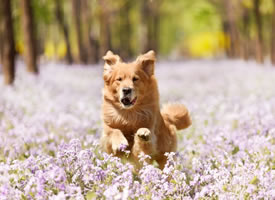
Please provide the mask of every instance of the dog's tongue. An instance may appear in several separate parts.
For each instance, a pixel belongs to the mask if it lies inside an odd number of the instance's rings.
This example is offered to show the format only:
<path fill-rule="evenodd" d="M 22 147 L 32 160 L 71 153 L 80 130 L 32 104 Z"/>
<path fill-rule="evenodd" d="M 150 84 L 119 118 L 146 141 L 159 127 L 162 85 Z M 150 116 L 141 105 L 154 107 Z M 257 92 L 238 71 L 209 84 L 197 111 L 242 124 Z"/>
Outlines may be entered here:
<path fill-rule="evenodd" d="M 137 97 L 135 97 L 131 103 L 133 105 L 136 103 Z"/>

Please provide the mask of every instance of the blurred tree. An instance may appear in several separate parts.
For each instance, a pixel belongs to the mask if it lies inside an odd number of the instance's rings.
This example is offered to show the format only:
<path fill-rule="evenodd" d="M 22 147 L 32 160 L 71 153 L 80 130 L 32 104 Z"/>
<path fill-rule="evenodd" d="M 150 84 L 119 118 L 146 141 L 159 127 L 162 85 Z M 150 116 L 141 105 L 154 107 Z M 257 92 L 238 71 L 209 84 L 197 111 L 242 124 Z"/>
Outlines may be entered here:
<path fill-rule="evenodd" d="M 243 50 L 242 48 L 243 54 L 243 56 L 244 60 L 248 60 L 250 55 L 250 50 L 249 45 L 251 42 L 250 33 L 249 29 L 250 23 L 251 19 L 250 21 L 249 9 L 245 6 L 242 4 L 241 3 L 242 9 L 242 14 L 241 18 L 242 22 L 242 30 L 243 28 L 242 35 L 242 45 L 241 43 Z"/>
<path fill-rule="evenodd" d="M 77 42 L 78 54 L 78 58 L 79 62 L 83 63 L 83 64 L 87 63 L 87 57 L 86 52 L 84 48 L 82 37 L 81 19 L 81 0 L 72 0 L 72 9 L 73 17 L 76 33 Z"/>
<path fill-rule="evenodd" d="M 82 17 L 83 27 L 82 25 L 83 31 L 84 45 L 87 52 L 87 62 L 90 63 L 94 63 L 98 62 L 99 58 L 98 59 L 99 49 L 98 42 L 92 29 L 92 21 L 93 23 L 92 15 L 91 10 L 92 12 L 90 1 L 86 0 L 82 0 L 82 5 L 81 3 L 82 9 L 81 7 L 82 13 Z"/>
<path fill-rule="evenodd" d="M 52 27 L 55 27 L 55 34 L 53 34 L 55 40 L 61 34 L 58 34 L 58 29 L 56 25 L 57 22 L 55 14 L 55 4 L 54 0 L 48 0 L 46 1 L 42 0 L 36 1 L 38 0 L 30 0 L 31 4 L 33 27 L 35 38 L 35 47 L 37 60 L 44 52 L 46 43 L 51 36 L 52 34 Z M 21 2 L 21 0 L 14 0 L 17 1 Z M 58 58 L 58 56 L 55 57 Z M 19 7 L 20 9 L 20 4 Z"/>
<path fill-rule="evenodd" d="M 253 0 L 254 10 L 255 20 L 257 29 L 256 48 L 256 61 L 260 63 L 263 63 L 264 61 L 263 50 L 264 52 L 263 42 L 262 25 L 262 16 L 260 10 L 260 1 L 262 0 Z"/>
<path fill-rule="evenodd" d="M 275 60 L 274 34 L 275 30 L 270 34 L 275 22 L 271 23 L 271 14 L 275 15 L 271 5 L 275 0 L 203 0 L 191 1 L 175 0 L 171 1 L 167 0 L 74 0 L 67 1 L 63 0 L 45 0 L 41 1 L 23 0 L 12 0 L 13 4 L 12 14 L 14 19 L 16 49 L 20 53 L 25 53 L 27 66 L 36 65 L 36 57 L 43 53 L 46 58 L 57 59 L 65 58 L 70 64 L 75 60 L 84 64 L 98 62 L 100 56 L 104 55 L 108 49 L 114 50 L 126 59 L 133 57 L 135 53 L 145 52 L 152 48 L 163 56 L 171 56 L 175 58 L 183 55 L 189 57 L 204 57 L 223 56 L 225 51 L 227 57 L 248 59 L 253 58 L 262 63 L 265 53 L 271 55 L 271 59 Z M 0 40 L 0 53 L 2 43 Z M 33 22 L 34 18 L 37 23 Z"/>
<path fill-rule="evenodd" d="M 65 21 L 64 16 L 63 5 L 63 1 L 61 0 L 54 0 L 55 4 L 55 10 L 56 18 L 58 22 L 60 28 L 64 35 L 65 42 L 66 46 L 66 59 L 69 64 L 72 64 L 73 61 L 71 51 L 71 47 L 69 39 L 69 33 L 68 26 Z"/>
<path fill-rule="evenodd" d="M 3 0 L 0 6 L 0 12 L 3 28 L 4 26 L 3 33 L 3 39 L 2 43 L 3 49 L 3 61 L 2 59 L 4 78 L 4 83 L 7 84 L 12 84 L 14 80 L 15 76 L 15 47 L 14 38 L 13 23 L 12 16 L 11 1 L 9 0 Z"/>
<path fill-rule="evenodd" d="M 151 0 L 153 1 L 145 0 L 141 0 L 141 24 L 143 33 L 142 33 L 144 38 L 141 40 L 145 42 L 144 43 L 142 49 L 143 52 L 147 52 L 147 51 L 152 49 L 157 52 L 158 52 L 159 42 L 159 36 L 160 16 L 160 9 L 162 2 L 162 0 Z"/>
<path fill-rule="evenodd" d="M 236 7 L 238 6 L 236 1 L 233 1 L 223 0 L 223 4 L 224 12 L 222 11 L 224 13 L 223 26 L 224 32 L 229 36 L 230 44 L 228 51 L 228 56 L 233 58 L 237 58 L 240 57 L 240 52 L 241 54 L 240 47 L 240 37 L 236 21 Z"/>
<path fill-rule="evenodd" d="M 273 0 L 273 6 L 272 21 L 272 25 L 271 40 L 272 40 L 271 43 L 272 47 L 271 45 L 271 61 L 274 66 L 275 64 L 275 0 Z"/>
<path fill-rule="evenodd" d="M 4 31 L 3 26 L 3 21 L 1 16 L 1 12 L 0 14 L 0 64 L 2 62 L 3 50 L 3 29 Z"/>
<path fill-rule="evenodd" d="M 141 50 L 142 52 L 146 52 L 149 48 L 150 51 L 150 48 L 148 44 L 149 43 L 148 39 L 149 37 L 148 24 L 147 20 L 149 19 L 149 12 L 150 12 L 148 4 L 148 0 L 141 0 L 141 18 L 141 42 L 142 40 L 141 46 Z"/>
<path fill-rule="evenodd" d="M 35 25 L 34 21 L 33 12 L 32 1 L 30 0 L 21 0 L 22 14 L 22 21 L 23 25 L 22 26 L 24 34 L 24 44 L 25 42 L 24 49 L 25 59 L 27 66 L 27 71 L 36 74 L 38 73 L 37 58 L 36 38 L 35 29 Z"/>
<path fill-rule="evenodd" d="M 131 20 L 130 22 L 131 18 L 130 14 L 134 1 L 132 0 L 124 0 L 121 6 L 120 7 L 119 17 L 120 25 L 120 35 L 119 33 L 120 41 L 120 53 L 122 57 L 128 59 L 133 56 L 133 51 L 131 47 L 132 31 Z"/>
<path fill-rule="evenodd" d="M 112 50 L 111 33 L 110 14 L 111 16 L 110 6 L 109 1 L 104 0 L 100 0 L 99 3 L 99 14 L 98 19 L 99 17 L 100 31 L 100 56 L 103 56 L 108 50 Z"/>

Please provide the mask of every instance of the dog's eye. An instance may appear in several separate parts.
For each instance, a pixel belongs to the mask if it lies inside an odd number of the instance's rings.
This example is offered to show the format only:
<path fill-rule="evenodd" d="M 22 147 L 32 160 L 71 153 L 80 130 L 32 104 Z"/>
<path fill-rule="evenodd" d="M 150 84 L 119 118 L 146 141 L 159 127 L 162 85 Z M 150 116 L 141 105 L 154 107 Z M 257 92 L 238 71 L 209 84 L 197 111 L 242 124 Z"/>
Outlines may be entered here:
<path fill-rule="evenodd" d="M 122 78 L 120 77 L 116 79 L 118 81 L 122 81 Z"/>
<path fill-rule="evenodd" d="M 133 80 L 133 82 L 140 80 L 136 77 L 134 77 Z"/>

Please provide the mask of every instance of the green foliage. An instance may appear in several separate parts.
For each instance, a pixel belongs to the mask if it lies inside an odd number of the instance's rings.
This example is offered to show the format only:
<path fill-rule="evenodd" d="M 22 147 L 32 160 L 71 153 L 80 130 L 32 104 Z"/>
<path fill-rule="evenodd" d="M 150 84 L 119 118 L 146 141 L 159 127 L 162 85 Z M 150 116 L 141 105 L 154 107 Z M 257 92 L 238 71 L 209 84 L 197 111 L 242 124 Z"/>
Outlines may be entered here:
<path fill-rule="evenodd" d="M 97 196 L 95 192 L 90 191 L 88 192 L 87 193 L 86 198 L 87 200 L 91 200 L 96 199 L 96 195 Z"/>
<path fill-rule="evenodd" d="M 239 152 L 239 147 L 237 146 L 236 145 L 232 151 L 232 155 L 234 155 Z"/>
<path fill-rule="evenodd" d="M 167 0 L 163 4 L 162 9 L 163 15 L 161 21 L 162 21 L 161 34 L 160 33 L 161 39 L 160 38 L 161 46 L 161 51 L 164 55 L 172 51 L 174 48 L 181 47 L 190 49 L 191 45 L 187 42 L 195 35 L 202 33 L 212 32 L 216 32 L 221 31 L 221 20 L 218 12 L 216 7 L 207 0 L 188 1 L 176 0 L 172 2 Z"/>
<path fill-rule="evenodd" d="M 252 184 L 256 185 L 259 181 L 260 180 L 256 177 L 258 176 L 254 176 L 252 180 L 251 179 L 250 184 Z"/>
<path fill-rule="evenodd" d="M 38 22 L 41 22 L 46 25 L 49 25 L 54 22 L 54 3 L 53 1 L 55 0 L 42 0 L 36 1 L 38 0 L 32 0 L 32 5 L 34 9 L 34 16 L 37 22 L 37 24 L 39 24 Z"/>
<path fill-rule="evenodd" d="M 174 52 L 194 57 L 209 57 L 217 55 L 228 47 L 228 39 L 223 33 L 223 28 L 224 8 L 221 0 L 198 0 L 194 1 L 188 0 L 160 0 L 156 2 L 159 4 L 159 17 L 158 44 L 160 54 L 164 56 L 169 55 Z M 123 16 L 122 10 L 128 0 L 118 0 L 114 1 L 106 0 L 103 9 L 110 14 L 111 41 L 113 49 L 119 52 L 122 46 L 121 37 L 123 32 L 130 32 L 130 38 L 129 45 L 131 50 L 135 55 L 141 52 L 143 43 L 142 39 L 141 12 L 142 1 L 136 0 L 131 0 L 131 5 L 129 9 L 129 16 Z M 52 59 L 60 59 L 64 58 L 67 50 L 64 41 L 63 34 L 58 26 L 55 14 L 55 6 L 56 0 L 32 0 L 36 25 L 36 30 L 38 35 L 39 45 L 46 57 Z M 73 23 L 72 0 L 58 0 L 64 10 L 64 20 L 68 24 L 70 41 L 73 54 L 78 53 L 77 46 L 76 31 Z M 256 32 L 255 20 L 253 16 L 253 0 L 233 1 L 238 4 L 238 11 L 236 11 L 237 22 L 241 34 L 243 28 L 242 13 L 244 8 L 248 9 L 250 18 L 249 31 L 249 37 L 256 38 Z M 100 1 L 96 0 L 87 0 L 90 8 L 90 17 L 89 22 L 91 35 L 101 44 L 100 33 Z M 16 47 L 19 53 L 23 52 L 24 46 L 22 36 L 20 0 L 12 0 L 13 4 L 13 11 L 14 25 L 16 37 Z M 271 15 L 274 9 L 273 0 L 261 0 L 260 10 L 263 15 L 263 26 L 266 30 L 271 27 Z M 270 42 L 270 31 L 263 31 L 266 47 Z M 126 18 L 129 18 L 131 28 L 128 30 L 123 30 L 123 25 Z M 149 4 L 157 1 L 155 0 L 148 0 Z M 82 30 L 87 30 L 86 24 Z"/>

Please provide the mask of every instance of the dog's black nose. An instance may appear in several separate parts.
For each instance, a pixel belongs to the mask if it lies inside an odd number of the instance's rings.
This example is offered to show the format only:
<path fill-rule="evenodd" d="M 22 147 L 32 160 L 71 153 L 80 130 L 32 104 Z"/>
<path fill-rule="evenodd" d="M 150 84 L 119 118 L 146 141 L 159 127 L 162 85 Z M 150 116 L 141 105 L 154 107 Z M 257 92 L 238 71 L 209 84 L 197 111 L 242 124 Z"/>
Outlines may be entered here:
<path fill-rule="evenodd" d="M 132 89 L 130 88 L 123 88 L 122 91 L 124 95 L 127 95 L 131 93 Z"/>

